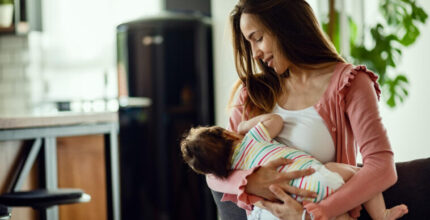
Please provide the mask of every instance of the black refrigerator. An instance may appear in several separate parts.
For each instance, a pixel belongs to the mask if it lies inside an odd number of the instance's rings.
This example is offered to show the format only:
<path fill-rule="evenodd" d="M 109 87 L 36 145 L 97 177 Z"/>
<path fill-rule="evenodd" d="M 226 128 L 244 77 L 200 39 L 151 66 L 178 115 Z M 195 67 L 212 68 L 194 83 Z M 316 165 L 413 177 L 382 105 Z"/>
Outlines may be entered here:
<path fill-rule="evenodd" d="M 212 30 L 209 18 L 191 15 L 171 14 L 164 14 L 159 16 L 142 19 L 122 24 L 117 27 L 117 61 L 119 74 L 124 76 L 126 82 L 127 97 L 120 97 L 120 162 L 122 219 L 191 219 L 216 219 L 216 208 L 203 176 L 193 173 L 183 161 L 181 157 L 179 142 L 185 131 L 192 126 L 214 124 L 214 108 L 212 50 Z"/>

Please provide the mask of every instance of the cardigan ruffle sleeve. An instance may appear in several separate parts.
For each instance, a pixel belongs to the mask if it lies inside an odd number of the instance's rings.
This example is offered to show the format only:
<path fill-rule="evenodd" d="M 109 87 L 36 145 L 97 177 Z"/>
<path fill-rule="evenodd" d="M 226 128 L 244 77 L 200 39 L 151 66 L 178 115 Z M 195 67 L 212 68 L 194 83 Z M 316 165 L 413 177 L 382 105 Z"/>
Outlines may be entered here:
<path fill-rule="evenodd" d="M 246 177 L 254 172 L 254 171 L 260 167 L 255 167 L 248 170 L 239 170 L 235 171 L 226 179 L 219 179 L 212 175 L 207 175 L 206 178 L 208 185 L 211 189 L 217 191 L 225 193 L 220 201 L 231 201 L 235 203 L 240 207 L 246 210 L 251 211 L 253 207 L 253 203 L 261 200 L 262 198 L 252 195 L 246 193 L 245 189 L 247 182 Z"/>

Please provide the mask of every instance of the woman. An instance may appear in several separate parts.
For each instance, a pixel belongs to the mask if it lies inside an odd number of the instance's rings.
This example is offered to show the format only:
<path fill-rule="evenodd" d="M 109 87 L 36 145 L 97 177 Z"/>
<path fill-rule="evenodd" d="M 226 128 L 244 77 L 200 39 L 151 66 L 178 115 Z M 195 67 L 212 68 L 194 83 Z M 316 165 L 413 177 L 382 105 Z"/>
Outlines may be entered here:
<path fill-rule="evenodd" d="M 378 77 L 363 66 L 355 67 L 346 63 L 338 54 L 330 42 L 325 37 L 308 3 L 303 0 L 241 0 L 231 14 L 231 19 L 236 67 L 242 88 L 230 118 L 230 129 L 236 131 L 240 121 L 263 113 L 274 112 L 282 115 L 284 122 L 284 129 L 279 136 L 279 140 L 287 145 L 294 146 L 309 153 L 323 162 L 333 161 L 352 165 L 356 165 L 356 158 L 358 149 L 363 157 L 363 168 L 347 183 L 331 196 L 317 204 L 311 203 L 303 206 L 292 199 L 286 193 L 308 196 L 309 192 L 290 187 L 287 183 L 291 179 L 311 174 L 309 170 L 298 173 L 282 174 L 276 171 L 277 166 L 282 165 L 282 161 L 276 161 L 269 165 L 246 171 L 236 171 L 225 181 L 208 176 L 208 185 L 215 191 L 224 193 L 223 200 L 235 201 L 238 206 L 249 209 L 255 200 L 254 195 L 268 199 L 260 203 L 280 219 L 301 219 L 302 215 L 311 213 L 315 219 L 330 219 L 348 212 L 354 218 L 359 216 L 360 205 L 374 195 L 385 190 L 396 182 L 397 178 L 394 166 L 392 151 L 378 111 L 379 87 L 376 81 Z M 275 199 L 281 200 L 285 203 L 269 202 Z"/>

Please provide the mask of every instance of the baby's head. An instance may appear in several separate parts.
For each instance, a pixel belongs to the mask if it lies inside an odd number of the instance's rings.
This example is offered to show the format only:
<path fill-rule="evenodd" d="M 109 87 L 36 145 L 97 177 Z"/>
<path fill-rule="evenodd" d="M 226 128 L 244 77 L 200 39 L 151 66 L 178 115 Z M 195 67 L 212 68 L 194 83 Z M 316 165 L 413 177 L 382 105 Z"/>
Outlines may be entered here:
<path fill-rule="evenodd" d="M 226 179 L 232 170 L 230 167 L 231 165 L 231 160 L 233 145 L 239 138 L 232 133 L 218 126 L 213 126 L 211 127 L 203 127 L 191 128 L 190 130 L 181 141 L 181 147 L 182 155 L 185 161 L 195 172 L 203 174 L 213 174 L 218 177 Z"/>

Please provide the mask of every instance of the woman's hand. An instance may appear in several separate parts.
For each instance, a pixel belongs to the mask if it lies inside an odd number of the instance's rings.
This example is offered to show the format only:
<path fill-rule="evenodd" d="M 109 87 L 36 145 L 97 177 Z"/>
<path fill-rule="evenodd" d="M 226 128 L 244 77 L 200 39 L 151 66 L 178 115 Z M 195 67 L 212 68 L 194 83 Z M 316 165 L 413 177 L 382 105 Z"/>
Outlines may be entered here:
<path fill-rule="evenodd" d="M 267 210 L 277 217 L 281 220 L 295 220 L 302 219 L 303 209 L 302 205 L 285 193 L 280 187 L 275 185 L 270 185 L 270 190 L 276 197 L 280 202 L 274 202 L 266 200 L 259 201 L 255 205 L 259 207 Z M 355 220 L 348 214 L 346 213 L 342 215 L 337 217 L 336 216 L 336 220 Z M 309 214 L 307 212 L 306 219 L 311 219 Z"/>
<path fill-rule="evenodd" d="M 269 211 L 281 220 L 294 220 L 301 219 L 303 213 L 303 209 L 302 205 L 292 198 L 282 190 L 279 186 L 275 185 L 272 185 L 269 187 L 271 192 L 276 195 L 276 198 L 282 202 L 274 202 L 266 200 L 260 201 L 259 203 L 259 207 L 261 207 Z"/>
<path fill-rule="evenodd" d="M 256 195 L 272 201 L 276 201 L 278 197 L 270 191 L 269 186 L 275 184 L 283 190 L 288 193 L 312 198 L 316 197 L 316 193 L 314 192 L 296 188 L 289 185 L 290 180 L 298 178 L 312 174 L 314 171 L 313 169 L 309 169 L 290 172 L 278 172 L 277 168 L 281 166 L 294 162 L 291 160 L 283 158 L 279 158 L 268 163 L 262 166 L 256 171 L 252 174 L 247 177 L 248 182 L 245 190 L 247 193 Z"/>

